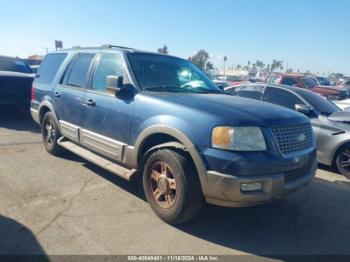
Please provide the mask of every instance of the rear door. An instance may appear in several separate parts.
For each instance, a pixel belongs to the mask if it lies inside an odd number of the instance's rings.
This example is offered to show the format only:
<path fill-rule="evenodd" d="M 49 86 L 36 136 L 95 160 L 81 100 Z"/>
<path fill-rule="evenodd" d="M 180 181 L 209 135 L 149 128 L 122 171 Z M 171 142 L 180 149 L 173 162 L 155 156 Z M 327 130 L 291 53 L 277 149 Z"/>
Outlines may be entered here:
<path fill-rule="evenodd" d="M 94 59 L 95 53 L 83 53 L 83 52 L 75 55 L 69 63 L 61 80 L 59 85 L 53 90 L 54 104 L 61 128 L 62 132 L 62 135 L 74 141 L 79 142 L 78 130 L 81 125 L 81 121 L 83 105 L 82 106 L 85 89 L 86 89 L 93 59 Z"/>
<path fill-rule="evenodd" d="M 123 54 L 116 52 L 105 52 L 98 55 L 95 68 L 90 83 L 90 87 L 86 92 L 83 103 L 82 127 L 80 141 L 82 145 L 98 153 L 120 162 L 122 161 L 122 156 L 129 139 L 131 119 L 133 104 L 133 99 L 117 96 L 107 91 L 107 76 L 124 77 L 124 83 L 127 82 L 127 77 Z"/>

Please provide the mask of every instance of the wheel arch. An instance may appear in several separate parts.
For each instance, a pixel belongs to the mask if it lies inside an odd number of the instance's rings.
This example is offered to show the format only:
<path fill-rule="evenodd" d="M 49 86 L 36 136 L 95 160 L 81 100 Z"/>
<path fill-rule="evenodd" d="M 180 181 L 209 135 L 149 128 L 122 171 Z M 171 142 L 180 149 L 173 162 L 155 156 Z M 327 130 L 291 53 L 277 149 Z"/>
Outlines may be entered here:
<path fill-rule="evenodd" d="M 54 116 L 55 120 L 60 131 L 60 132 L 62 131 L 60 126 L 59 123 L 56 113 L 53 106 L 50 102 L 45 100 L 45 101 L 42 102 L 39 107 L 39 117 L 40 125 L 44 116 L 47 112 L 52 112 Z"/>
<path fill-rule="evenodd" d="M 134 160 L 137 164 L 141 164 L 140 160 L 141 160 L 144 154 L 150 151 L 155 150 L 161 148 L 171 148 L 184 151 L 190 156 L 196 168 L 197 172 L 200 182 L 202 189 L 204 195 L 207 187 L 206 168 L 204 162 L 197 149 L 190 139 L 182 132 L 176 128 L 164 125 L 154 125 L 143 130 L 136 140 L 134 150 L 136 158 Z M 160 142 L 147 144 L 148 142 L 160 137 Z"/>

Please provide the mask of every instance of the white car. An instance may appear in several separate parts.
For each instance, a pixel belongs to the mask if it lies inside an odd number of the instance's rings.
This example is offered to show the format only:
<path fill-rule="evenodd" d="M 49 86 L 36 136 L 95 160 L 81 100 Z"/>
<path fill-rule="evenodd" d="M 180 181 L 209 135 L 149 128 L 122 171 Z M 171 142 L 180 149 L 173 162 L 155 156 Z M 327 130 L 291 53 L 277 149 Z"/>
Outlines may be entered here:
<path fill-rule="evenodd" d="M 332 102 L 335 104 L 344 111 L 350 111 L 350 99 L 345 99 L 343 100 L 333 100 Z"/>

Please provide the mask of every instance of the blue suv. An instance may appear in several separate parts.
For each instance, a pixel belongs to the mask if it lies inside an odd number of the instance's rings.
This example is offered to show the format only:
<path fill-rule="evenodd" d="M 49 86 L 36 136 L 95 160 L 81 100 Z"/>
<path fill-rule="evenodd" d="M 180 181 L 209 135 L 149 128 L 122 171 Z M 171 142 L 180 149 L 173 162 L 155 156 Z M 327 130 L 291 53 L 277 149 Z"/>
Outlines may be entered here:
<path fill-rule="evenodd" d="M 205 202 L 224 206 L 237 207 L 260 204 L 276 199 L 305 185 L 314 177 L 317 167 L 315 143 L 308 118 L 296 112 L 277 106 L 258 101 L 226 95 L 199 69 L 187 60 L 165 55 L 140 51 L 129 48 L 107 45 L 100 48 L 76 48 L 48 54 L 39 68 L 33 85 L 31 107 L 31 113 L 34 120 L 41 125 L 43 142 L 48 152 L 56 156 L 66 149 L 127 180 L 142 178 L 144 191 L 149 204 L 158 216 L 168 223 L 175 224 L 184 222 L 194 217 Z"/>

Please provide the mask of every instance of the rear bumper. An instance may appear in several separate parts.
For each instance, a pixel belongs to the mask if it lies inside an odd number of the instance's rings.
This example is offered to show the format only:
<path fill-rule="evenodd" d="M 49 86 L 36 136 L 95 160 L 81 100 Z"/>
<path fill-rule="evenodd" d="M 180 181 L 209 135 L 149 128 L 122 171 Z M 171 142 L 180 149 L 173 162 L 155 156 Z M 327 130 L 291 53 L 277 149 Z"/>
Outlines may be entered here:
<path fill-rule="evenodd" d="M 32 118 L 36 123 L 40 124 L 39 111 L 32 108 L 30 110 Z"/>
<path fill-rule="evenodd" d="M 207 203 L 223 206 L 232 207 L 240 207 L 257 205 L 275 200 L 284 196 L 285 194 L 293 192 L 306 185 L 314 178 L 317 168 L 317 161 L 313 160 L 306 173 L 300 174 L 297 179 L 286 182 L 287 173 L 280 172 L 276 174 L 259 176 L 239 177 L 231 175 L 228 175 L 213 171 L 207 171 L 208 191 L 205 197 Z M 254 182 L 262 183 L 262 190 L 253 192 L 242 192 L 241 187 L 241 183 L 256 183 Z"/>

